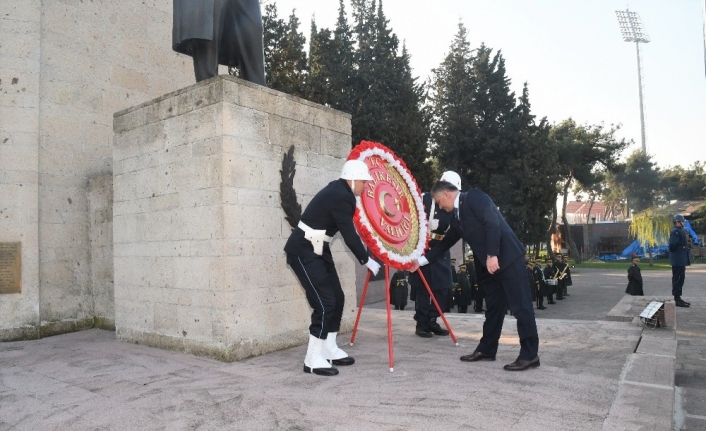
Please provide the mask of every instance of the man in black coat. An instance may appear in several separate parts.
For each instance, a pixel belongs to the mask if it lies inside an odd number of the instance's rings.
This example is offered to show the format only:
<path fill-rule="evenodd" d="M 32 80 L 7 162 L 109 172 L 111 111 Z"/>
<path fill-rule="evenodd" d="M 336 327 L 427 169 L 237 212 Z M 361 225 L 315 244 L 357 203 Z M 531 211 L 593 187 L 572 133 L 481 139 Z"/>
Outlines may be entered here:
<path fill-rule="evenodd" d="M 303 213 L 297 228 L 293 230 L 284 248 L 287 255 L 287 262 L 299 280 L 305 291 L 307 300 L 312 309 L 309 343 L 304 363 L 304 372 L 322 375 L 336 375 L 339 371 L 332 366 L 352 365 L 355 361 L 337 346 L 336 337 L 340 328 L 345 298 L 335 266 L 329 244 L 335 233 L 340 232 L 345 243 L 361 264 L 365 264 L 375 275 L 381 266 L 369 257 L 366 249 L 357 233 L 353 221 L 353 217 L 356 205 L 356 196 L 360 196 L 367 181 L 372 179 L 365 163 L 357 160 L 348 160 L 344 165 L 340 178 L 330 183 L 315 195 Z"/>
<path fill-rule="evenodd" d="M 239 68 L 242 78 L 266 87 L 263 42 L 263 25 L 259 0 L 173 0 L 173 37 L 172 46 L 174 51 L 193 57 L 195 75 L 197 82 L 216 76 L 219 64 Z"/>
<path fill-rule="evenodd" d="M 425 265 L 438 259 L 441 254 L 462 238 L 469 244 L 477 261 L 476 269 L 480 284 L 485 285 L 487 311 L 481 340 L 473 353 L 461 357 L 461 361 L 495 360 L 504 319 L 508 307 L 516 319 L 521 348 L 518 358 L 513 362 L 504 366 L 505 371 L 520 371 L 540 366 L 538 347 L 539 341 L 533 307 L 524 262 L 525 248 L 507 224 L 497 207 L 487 194 L 477 189 L 462 193 L 452 184 L 445 181 L 438 181 L 430 193 L 440 208 L 455 214 L 452 218 L 452 226 L 439 247 L 431 250 L 424 256 L 419 259 L 418 264 Z"/>
<path fill-rule="evenodd" d="M 557 260 L 555 266 L 557 273 L 557 283 L 556 300 L 564 300 L 565 282 L 564 278 L 568 268 L 568 264 L 564 263 L 562 254 L 557 254 Z"/>
<path fill-rule="evenodd" d="M 625 293 L 635 296 L 644 296 L 643 287 L 643 282 L 639 265 L 640 259 L 636 256 L 632 258 L 632 264 L 628 270 L 628 279 L 629 281 Z"/>

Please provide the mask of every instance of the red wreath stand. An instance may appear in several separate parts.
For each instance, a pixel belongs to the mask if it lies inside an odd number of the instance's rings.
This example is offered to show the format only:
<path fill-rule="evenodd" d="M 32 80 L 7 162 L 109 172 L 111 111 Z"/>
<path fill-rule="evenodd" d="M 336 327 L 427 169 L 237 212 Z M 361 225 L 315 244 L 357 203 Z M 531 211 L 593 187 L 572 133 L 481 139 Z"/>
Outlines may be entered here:
<path fill-rule="evenodd" d="M 361 160 L 367 164 L 373 180 L 369 181 L 357 204 L 354 221 L 360 235 L 376 259 L 383 262 L 385 278 L 389 361 L 390 372 L 394 372 L 394 361 L 392 323 L 390 303 L 390 285 L 389 267 L 407 271 L 413 266 L 410 257 L 414 255 L 421 255 L 427 246 L 426 221 L 420 190 L 403 161 L 384 145 L 372 142 L 363 141 L 349 153 L 348 160 Z M 448 330 L 453 343 L 458 347 L 458 341 L 420 268 L 416 269 L 436 309 Z M 350 342 L 351 347 L 354 343 L 370 280 L 371 271 L 367 271 L 366 278 Z"/>

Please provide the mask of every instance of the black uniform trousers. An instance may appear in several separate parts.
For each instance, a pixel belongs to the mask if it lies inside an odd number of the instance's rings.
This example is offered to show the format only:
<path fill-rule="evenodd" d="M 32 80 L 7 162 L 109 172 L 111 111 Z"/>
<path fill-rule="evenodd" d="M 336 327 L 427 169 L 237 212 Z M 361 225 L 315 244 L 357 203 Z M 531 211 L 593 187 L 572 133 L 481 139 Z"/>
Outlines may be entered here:
<path fill-rule="evenodd" d="M 321 339 L 326 339 L 329 332 L 339 332 L 345 298 L 336 269 L 334 264 L 321 257 L 304 258 L 288 253 L 287 262 L 298 278 L 305 291 L 307 300 L 312 309 L 311 322 L 309 329 L 310 334 Z"/>
<path fill-rule="evenodd" d="M 238 66 L 242 77 L 247 80 L 266 87 L 264 64 L 263 37 L 263 24 L 259 4 L 257 0 L 240 1 L 214 0 L 214 33 L 212 41 L 197 39 L 191 40 L 194 69 L 197 83 L 218 75 L 219 56 L 223 56 L 221 41 L 226 40 L 236 40 L 235 46 L 231 47 L 237 59 Z M 235 32 L 235 36 L 227 33 Z"/>
<path fill-rule="evenodd" d="M 672 296 L 682 296 L 682 290 L 685 279 L 685 266 L 672 266 Z"/>
<path fill-rule="evenodd" d="M 415 310 L 416 312 L 414 318 L 417 322 L 425 323 L 440 316 L 425 286 L 416 286 Z M 433 295 L 442 311 L 447 303 L 450 288 L 445 289 L 432 289 Z"/>
<path fill-rule="evenodd" d="M 520 257 L 499 272 L 491 275 L 484 266 L 480 266 L 479 282 L 485 286 L 486 318 L 483 327 L 483 335 L 476 350 L 492 356 L 496 356 L 506 311 L 509 309 L 517 321 L 517 328 L 521 346 L 519 358 L 525 360 L 530 360 L 537 357 L 539 340 L 534 314 L 534 309 L 531 297 L 526 273 L 524 257 Z"/>

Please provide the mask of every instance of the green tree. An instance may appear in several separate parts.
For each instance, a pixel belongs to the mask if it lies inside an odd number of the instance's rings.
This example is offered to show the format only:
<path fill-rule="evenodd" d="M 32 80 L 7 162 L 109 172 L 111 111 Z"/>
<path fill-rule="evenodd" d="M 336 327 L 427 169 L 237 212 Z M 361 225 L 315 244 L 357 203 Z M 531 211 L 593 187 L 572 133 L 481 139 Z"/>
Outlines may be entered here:
<path fill-rule="evenodd" d="M 656 192 L 659 186 L 659 170 L 649 156 L 641 150 L 636 150 L 627 159 L 624 170 L 618 176 L 620 181 L 626 192 L 627 206 L 630 211 L 639 212 L 651 207 L 655 204 L 655 198 Z"/>
<path fill-rule="evenodd" d="M 556 144 L 558 151 L 558 161 L 557 168 L 562 178 L 561 183 L 561 192 L 563 196 L 562 209 L 562 219 L 565 229 L 567 245 L 575 259 L 580 262 L 581 257 L 571 236 L 569 223 L 566 217 L 566 211 L 568 192 L 573 182 L 576 181 L 589 187 L 600 180 L 600 170 L 613 170 L 621 153 L 629 143 L 624 140 L 617 140 L 615 134 L 618 128 L 612 127 L 606 131 L 603 125 L 579 126 L 570 118 L 551 128 L 550 137 Z"/>
<path fill-rule="evenodd" d="M 265 13 L 263 17 L 263 34 L 266 76 L 267 85 L 271 88 L 300 97 L 307 97 L 305 83 L 307 72 L 307 58 L 304 49 L 306 39 L 299 30 L 300 23 L 293 10 L 287 23 L 278 17 L 276 4 L 267 4 L 265 8 Z"/>
<path fill-rule="evenodd" d="M 680 166 L 670 167 L 661 171 L 660 176 L 659 194 L 662 202 L 668 202 L 672 200 L 700 200 L 706 198 L 706 173 L 704 163 L 697 161 L 690 167 L 686 169 Z"/>

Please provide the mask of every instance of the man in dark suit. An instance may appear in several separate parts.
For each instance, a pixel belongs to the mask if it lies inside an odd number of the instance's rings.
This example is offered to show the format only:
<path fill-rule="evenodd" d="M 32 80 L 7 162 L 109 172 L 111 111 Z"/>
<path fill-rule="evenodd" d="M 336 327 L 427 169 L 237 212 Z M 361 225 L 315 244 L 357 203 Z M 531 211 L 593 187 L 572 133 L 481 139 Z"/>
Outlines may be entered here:
<path fill-rule="evenodd" d="M 690 265 L 690 248 L 686 230 L 684 229 L 685 221 L 684 217 L 677 213 L 673 218 L 673 227 L 670 232 L 669 245 L 669 258 L 672 269 L 672 294 L 675 300 L 675 305 L 679 307 L 689 307 L 690 303 L 685 301 L 681 298 L 683 285 L 685 278 L 685 267 Z"/>
<path fill-rule="evenodd" d="M 173 50 L 193 57 L 195 75 L 197 82 L 216 76 L 219 64 L 239 68 L 242 78 L 266 87 L 263 42 L 263 25 L 259 0 L 173 0 Z"/>
<path fill-rule="evenodd" d="M 294 272 L 305 290 L 307 300 L 312 309 L 309 343 L 304 363 L 304 372 L 322 375 L 337 375 L 338 371 L 333 365 L 341 366 L 354 364 L 354 359 L 337 346 L 336 337 L 340 328 L 345 298 L 332 257 L 329 242 L 338 231 L 346 244 L 361 264 L 365 264 L 375 275 L 381 266 L 369 257 L 366 249 L 357 233 L 353 221 L 353 217 L 356 205 L 356 196 L 360 196 L 367 182 L 372 179 L 365 163 L 357 160 L 348 160 L 344 165 L 340 178 L 330 183 L 315 195 L 303 213 L 297 228 L 293 230 L 284 248 L 287 255 L 287 262 Z"/>
<path fill-rule="evenodd" d="M 536 293 L 536 301 L 537 309 L 542 310 L 547 309 L 543 304 L 543 300 L 544 296 L 547 296 L 547 288 L 544 277 L 543 270 L 541 264 L 541 258 L 537 257 L 534 264 L 533 269 L 533 277 L 534 285 Z"/>
<path fill-rule="evenodd" d="M 440 246 L 430 251 L 417 262 L 420 266 L 436 260 L 443 251 L 447 250 L 462 237 L 469 244 L 476 259 L 476 267 L 479 283 L 485 286 L 487 311 L 481 340 L 473 353 L 461 357 L 461 361 L 495 360 L 505 314 L 508 307 L 516 318 L 521 352 L 515 361 L 504 366 L 505 371 L 520 371 L 540 366 L 538 347 L 539 341 L 533 307 L 524 262 L 525 248 L 507 224 L 497 207 L 487 194 L 477 189 L 462 193 L 454 185 L 440 180 L 432 189 L 431 194 L 439 207 L 454 214 L 451 227 Z"/>

